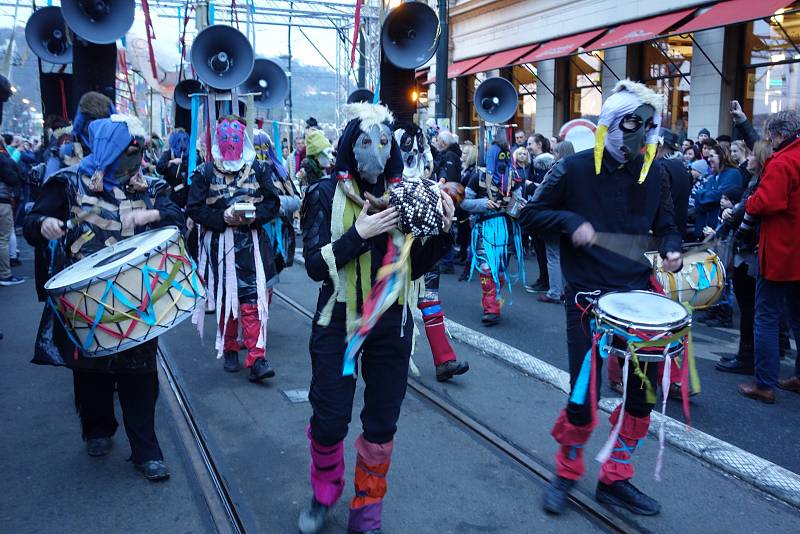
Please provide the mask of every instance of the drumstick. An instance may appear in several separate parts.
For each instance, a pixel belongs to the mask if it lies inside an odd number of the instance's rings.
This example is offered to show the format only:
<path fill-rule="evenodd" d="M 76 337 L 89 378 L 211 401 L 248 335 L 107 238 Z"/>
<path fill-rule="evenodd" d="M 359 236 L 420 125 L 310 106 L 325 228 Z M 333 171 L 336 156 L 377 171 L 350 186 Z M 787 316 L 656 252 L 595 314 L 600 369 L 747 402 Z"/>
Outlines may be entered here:
<path fill-rule="evenodd" d="M 651 237 L 647 235 L 639 235 L 619 234 L 604 232 L 595 232 L 596 238 L 593 246 L 598 246 L 619 255 L 650 267 L 651 265 L 649 261 L 644 255 L 645 252 L 657 248 L 653 246 Z"/>
<path fill-rule="evenodd" d="M 67 221 L 66 224 L 66 229 L 70 230 L 74 229 L 77 225 L 83 221 L 91 215 L 99 214 L 102 210 L 97 206 L 95 206 L 90 209 L 83 211 Z"/>

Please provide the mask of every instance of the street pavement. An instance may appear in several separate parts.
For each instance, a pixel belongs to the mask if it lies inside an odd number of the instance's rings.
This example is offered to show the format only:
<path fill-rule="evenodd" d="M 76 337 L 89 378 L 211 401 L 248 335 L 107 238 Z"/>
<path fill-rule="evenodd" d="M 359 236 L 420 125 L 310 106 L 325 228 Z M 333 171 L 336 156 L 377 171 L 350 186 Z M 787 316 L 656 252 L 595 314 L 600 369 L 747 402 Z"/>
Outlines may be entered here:
<path fill-rule="evenodd" d="M 98 460 L 85 455 L 72 400 L 69 370 L 32 366 L 28 362 L 41 307 L 36 301 L 32 280 L 20 286 L 0 289 L 0 354 L 5 386 L 0 394 L 3 435 L 0 445 L 7 489 L 0 505 L 0 521 L 7 532 L 212 532 L 214 528 L 200 486 L 201 475 L 180 435 L 180 419 L 167 401 L 172 392 L 163 383 L 156 427 L 173 477 L 161 485 L 146 482 L 124 461 L 129 450 L 122 429 L 117 433 L 113 454 Z M 203 341 L 188 321 L 161 337 L 161 342 L 245 523 L 248 532 L 295 533 L 296 516 L 309 497 L 306 427 L 311 407 L 303 398 L 311 377 L 308 350 L 310 321 L 276 296 L 270 310 L 268 353 L 278 375 L 260 386 L 248 382 L 245 373 L 225 374 L 213 351 L 213 316 L 207 316 Z M 547 517 L 539 509 L 544 483 L 480 440 L 409 389 L 400 419 L 384 512 L 386 533 L 553 532 L 593 532 L 599 527 L 573 508 L 562 518 Z M 753 487 L 669 446 L 665 453 L 662 483 L 652 480 L 658 442 L 650 436 L 637 453 L 637 485 L 662 502 L 663 514 L 652 518 L 625 517 L 643 531 L 676 532 L 744 532 L 756 529 L 782 533 L 795 531 L 798 510 L 764 495 Z M 454 340 L 454 349 L 473 369 L 448 384 L 436 383 L 430 351 L 422 333 L 414 357 L 425 385 L 550 468 L 556 446 L 548 432 L 566 397 L 561 391 L 523 374 L 496 358 Z M 446 274 L 442 281 L 442 298 L 447 315 L 455 320 L 564 368 L 563 309 L 540 303 L 517 287 L 504 323 L 490 330 L 479 325 L 478 283 L 465 284 Z M 784 466 L 796 461 L 797 401 L 784 392 L 775 407 L 784 411 L 751 414 L 762 407 L 748 400 L 736 408 L 728 405 L 738 402 L 736 391 L 715 392 L 706 375 L 714 372 L 701 366 L 705 389 L 693 402 L 694 425 L 725 440 L 707 421 L 715 421 L 734 436 L 752 421 L 763 440 L 779 419 L 758 420 L 779 413 L 786 431 L 779 458 Z M 343 532 L 347 521 L 347 500 L 352 496 L 353 442 L 361 427 L 358 417 L 363 389 L 359 386 L 346 451 L 348 485 L 325 533 Z M 283 272 L 278 290 L 313 311 L 318 291 L 299 264 Z M 592 495 L 599 465 L 592 459 L 609 431 L 609 424 L 603 419 L 587 448 L 588 474 L 578 487 L 585 495 Z M 679 405 L 670 405 L 671 416 L 681 419 Z M 16 273 L 31 276 L 30 262 Z M 719 413 L 720 404 L 728 415 L 728 421 Z M 739 446 L 762 455 L 739 441 Z"/>

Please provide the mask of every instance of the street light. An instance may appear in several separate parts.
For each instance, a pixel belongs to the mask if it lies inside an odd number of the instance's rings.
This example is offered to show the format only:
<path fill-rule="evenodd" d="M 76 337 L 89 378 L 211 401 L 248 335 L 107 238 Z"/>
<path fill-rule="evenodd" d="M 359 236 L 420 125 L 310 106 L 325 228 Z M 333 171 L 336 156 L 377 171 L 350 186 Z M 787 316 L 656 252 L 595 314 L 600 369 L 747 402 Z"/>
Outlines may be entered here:
<path fill-rule="evenodd" d="M 32 106 L 28 109 L 32 112 L 35 112 L 36 110 L 36 108 Z"/>
<path fill-rule="evenodd" d="M 22 103 L 26 105 L 30 104 L 30 100 L 26 98 L 23 98 L 22 101 Z"/>

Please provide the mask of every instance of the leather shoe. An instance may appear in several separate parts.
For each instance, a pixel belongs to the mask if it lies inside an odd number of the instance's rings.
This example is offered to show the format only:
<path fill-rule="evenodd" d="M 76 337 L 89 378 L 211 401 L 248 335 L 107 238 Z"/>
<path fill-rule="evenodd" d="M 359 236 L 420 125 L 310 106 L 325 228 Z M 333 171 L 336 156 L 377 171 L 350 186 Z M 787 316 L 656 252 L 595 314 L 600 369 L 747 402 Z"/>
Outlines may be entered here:
<path fill-rule="evenodd" d="M 482 316 L 482 323 L 487 326 L 492 326 L 498 324 L 500 321 L 500 315 L 492 313 L 487 313 Z"/>
<path fill-rule="evenodd" d="M 739 384 L 738 389 L 739 393 L 746 397 L 768 404 L 775 404 L 775 394 L 773 389 L 759 387 L 758 385 L 751 383 Z"/>
<path fill-rule="evenodd" d="M 558 304 L 562 304 L 564 300 L 560 299 L 556 299 L 552 298 L 547 295 L 540 295 L 537 299 L 537 301 L 545 303 Z"/>
<path fill-rule="evenodd" d="M 238 351 L 224 351 L 224 371 L 232 373 L 240 371 L 239 356 Z"/>
<path fill-rule="evenodd" d="M 94 438 L 86 440 L 86 450 L 88 455 L 94 457 L 106 456 L 110 452 L 112 445 L 112 441 L 110 437 L 101 437 L 99 438 Z"/>
<path fill-rule="evenodd" d="M 550 514 L 559 515 L 563 512 L 568 499 L 569 493 L 576 484 L 576 480 L 567 479 L 562 477 L 556 476 L 550 483 L 545 492 L 543 500 L 543 509 Z"/>
<path fill-rule="evenodd" d="M 796 376 L 792 376 L 792 377 L 778 380 L 778 387 L 784 390 L 790 391 L 796 393 L 800 393 L 800 377 Z"/>
<path fill-rule="evenodd" d="M 322 504 L 312 497 L 311 502 L 308 507 L 301 511 L 298 521 L 298 530 L 300 534 L 315 534 L 321 531 L 324 525 L 328 515 L 329 507 Z"/>
<path fill-rule="evenodd" d="M 257 358 L 251 368 L 248 379 L 252 382 L 258 382 L 266 378 L 270 378 L 275 376 L 275 372 L 268 362 L 265 358 Z"/>
<path fill-rule="evenodd" d="M 716 370 L 724 372 L 747 375 L 754 375 L 754 369 L 753 362 L 740 360 L 735 358 L 735 359 L 727 361 L 720 360 L 715 366 Z"/>
<path fill-rule="evenodd" d="M 547 292 L 549 289 L 549 283 L 546 283 L 538 279 L 533 285 L 529 284 L 524 286 L 525 290 L 530 293 L 536 293 Z"/>
<path fill-rule="evenodd" d="M 168 468 L 163 460 L 151 460 L 138 464 L 134 464 L 136 469 L 140 471 L 147 480 L 154 481 L 159 481 L 168 479 L 170 475 Z"/>
<path fill-rule="evenodd" d="M 627 480 L 623 480 L 608 484 L 598 481 L 595 496 L 597 501 L 605 504 L 623 507 L 636 514 L 649 516 L 658 514 L 661 508 L 659 502 L 643 493 Z"/>
<path fill-rule="evenodd" d="M 469 365 L 467 361 L 462 362 L 455 360 L 451 360 L 436 366 L 436 380 L 440 382 L 444 382 L 456 375 L 460 375 L 466 373 L 469 369 Z"/>

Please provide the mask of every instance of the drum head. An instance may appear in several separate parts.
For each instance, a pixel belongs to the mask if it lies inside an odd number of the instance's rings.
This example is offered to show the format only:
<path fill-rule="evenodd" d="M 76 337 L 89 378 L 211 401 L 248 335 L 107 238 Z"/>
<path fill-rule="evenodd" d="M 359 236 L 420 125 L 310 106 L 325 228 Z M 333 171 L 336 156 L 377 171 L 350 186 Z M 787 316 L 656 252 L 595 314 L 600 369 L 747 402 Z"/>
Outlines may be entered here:
<path fill-rule="evenodd" d="M 180 233 L 176 227 L 167 227 L 162 229 L 153 230 L 136 235 L 118 242 L 80 260 L 52 277 L 45 285 L 47 291 L 70 289 L 84 285 L 93 279 L 118 272 L 121 267 L 142 257 L 159 246 L 177 237 Z"/>
<path fill-rule="evenodd" d="M 633 291 L 609 293 L 600 297 L 595 305 L 598 312 L 614 320 L 644 328 L 680 326 L 688 321 L 688 312 L 682 305 L 662 295 L 646 291 Z"/>

